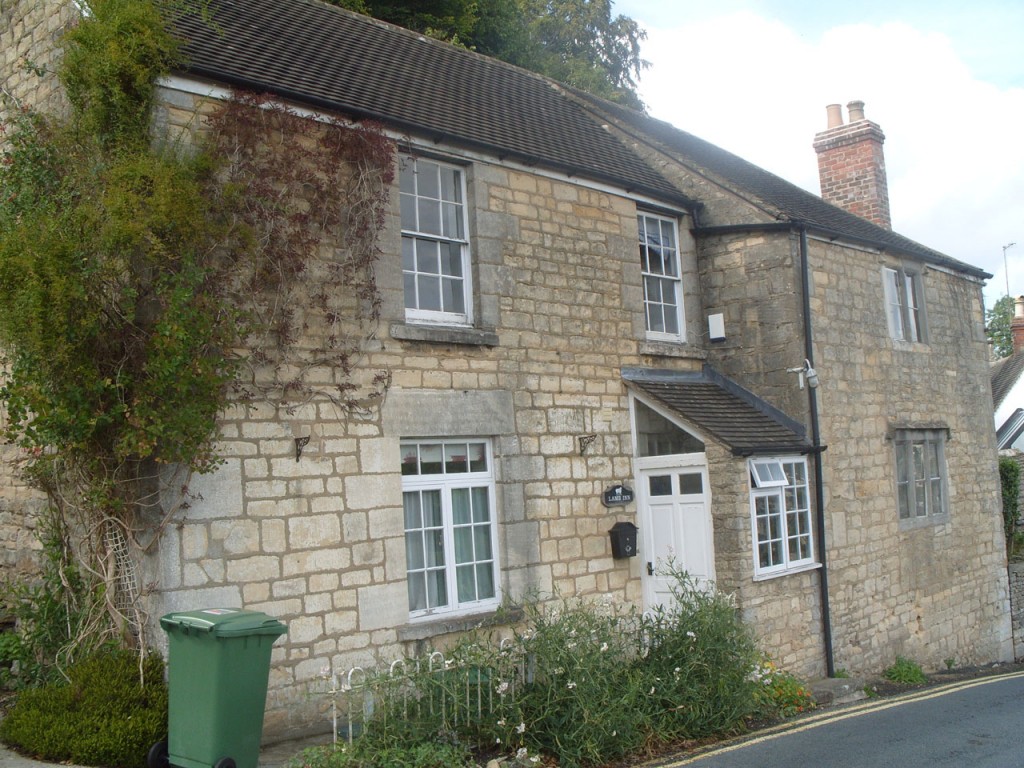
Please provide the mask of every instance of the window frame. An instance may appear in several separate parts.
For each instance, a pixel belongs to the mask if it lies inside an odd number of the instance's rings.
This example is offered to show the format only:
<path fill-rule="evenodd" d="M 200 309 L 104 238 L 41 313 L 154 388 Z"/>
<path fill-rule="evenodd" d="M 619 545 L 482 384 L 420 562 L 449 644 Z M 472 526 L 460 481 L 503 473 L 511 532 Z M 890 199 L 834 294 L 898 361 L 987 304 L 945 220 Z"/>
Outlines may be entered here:
<path fill-rule="evenodd" d="M 682 265 L 680 249 L 679 222 L 677 218 L 638 209 L 637 214 L 638 246 L 640 261 L 645 337 L 651 341 L 679 343 L 685 341 L 686 335 Z M 649 255 L 652 244 L 647 235 L 650 222 L 657 222 L 660 230 L 666 224 L 670 226 L 673 240 L 672 251 L 672 267 L 676 271 L 673 275 L 664 270 L 660 271 L 652 271 Z M 662 318 L 664 327 L 669 306 L 679 332 L 652 330 L 652 312 L 657 309 Z M 664 285 L 671 285 L 675 294 L 675 304 L 666 303 L 663 299 Z M 652 298 L 649 292 L 650 281 L 658 281 L 661 288 L 658 299 Z"/>
<path fill-rule="evenodd" d="M 447 456 L 447 448 L 482 444 L 486 470 L 478 471 L 448 472 L 442 465 L 442 472 L 432 473 L 402 474 L 403 521 L 410 621 L 471 614 L 499 607 L 502 598 L 500 555 L 498 545 L 498 521 L 493 450 L 491 440 L 482 437 L 460 438 L 411 438 L 400 441 L 401 462 L 405 462 L 410 447 L 416 446 L 416 457 L 422 457 L 424 446 L 440 446 L 441 456 Z M 475 560 L 477 539 L 471 535 L 474 558 L 461 563 L 456 562 L 456 530 L 462 528 L 475 529 L 481 525 L 471 515 L 468 523 L 455 523 L 453 492 L 467 490 L 471 500 L 473 490 L 485 489 L 488 518 L 486 522 L 489 530 L 486 540 L 489 547 L 489 556 Z M 490 578 L 494 593 L 490 596 L 459 601 L 458 566 L 479 566 L 490 562 Z M 422 567 L 413 567 L 410 560 L 415 541 L 410 541 L 410 534 L 435 530 L 442 536 L 443 566 L 431 565 L 424 556 Z M 420 511 L 420 527 L 411 527 L 406 504 L 408 494 L 418 494 L 422 500 L 423 491 L 439 493 L 441 525 L 428 526 Z M 445 577 L 445 603 L 430 605 L 428 573 L 432 570 L 443 570 Z M 414 608 L 413 579 L 415 574 L 423 574 L 423 593 L 425 608 Z M 474 588 L 479 589 L 479 582 L 474 577 Z M 426 553 L 426 542 L 420 539 Z M 422 459 L 417 458 L 418 463 L 422 468 Z"/>
<path fill-rule="evenodd" d="M 882 267 L 883 291 L 886 318 L 890 336 L 893 340 L 910 343 L 925 343 L 923 285 L 921 271 L 903 266 L 887 266 Z"/>
<path fill-rule="evenodd" d="M 892 434 L 897 518 L 901 525 L 925 524 L 926 522 L 949 518 L 948 467 L 945 452 L 945 444 L 948 438 L 947 430 L 930 428 L 898 428 Z M 915 446 L 920 446 L 922 450 L 921 474 L 917 473 L 914 451 Z M 934 459 L 934 469 L 928 466 L 928 459 Z M 938 509 L 935 509 L 935 496 L 938 492 Z"/>
<path fill-rule="evenodd" d="M 766 579 L 819 567 L 811 503 L 810 477 L 807 457 L 794 456 L 760 457 L 748 460 L 747 467 L 750 486 L 750 503 L 752 551 L 755 580 Z M 775 480 L 760 483 L 755 472 L 755 466 L 781 466 L 786 476 L 786 484 L 780 484 Z M 781 559 L 777 562 L 762 564 L 761 547 L 767 545 L 771 551 L 771 542 L 781 542 Z M 809 553 L 803 557 L 791 557 L 790 543 L 802 539 Z M 762 501 L 767 504 L 773 500 L 777 504 L 776 510 L 771 516 L 759 515 L 759 506 Z M 762 537 L 759 518 L 766 518 L 767 536 Z M 802 477 L 797 475 L 795 468 L 790 474 L 789 467 L 802 467 Z M 773 535 L 772 518 L 776 520 L 778 535 Z M 789 530 L 794 524 L 797 530 Z"/>
<path fill-rule="evenodd" d="M 414 324 L 471 327 L 474 322 L 472 264 L 469 231 L 469 204 L 466 166 L 414 154 L 409 154 L 400 158 L 398 176 L 399 190 L 403 293 L 403 303 L 406 321 Z M 422 285 L 417 278 L 434 280 L 438 282 L 438 299 L 441 309 L 425 309 L 421 307 L 419 291 Z M 419 178 L 421 164 L 428 164 L 438 169 L 437 198 L 421 192 Z M 437 244 L 437 272 L 428 272 L 419 270 L 416 255 L 421 245 L 428 247 Z M 444 304 L 445 282 L 452 283 L 461 282 L 462 311 L 446 310 Z M 438 231 L 423 230 L 420 201 L 438 204 Z M 450 251 L 457 248 L 460 276 L 450 268 L 446 271 L 441 250 L 446 246 Z M 452 188 L 458 199 L 450 200 L 444 197 L 442 177 L 446 170 L 458 175 Z M 410 307 L 409 282 L 411 278 L 414 282 L 416 293 Z M 454 210 L 454 217 L 443 215 L 446 205 Z M 412 189 L 408 190 L 406 181 L 408 172 L 412 174 Z M 447 223 L 456 227 L 454 233 L 444 231 Z M 407 263 L 407 251 L 410 247 L 413 264 Z M 416 220 L 409 220 L 410 212 Z"/>

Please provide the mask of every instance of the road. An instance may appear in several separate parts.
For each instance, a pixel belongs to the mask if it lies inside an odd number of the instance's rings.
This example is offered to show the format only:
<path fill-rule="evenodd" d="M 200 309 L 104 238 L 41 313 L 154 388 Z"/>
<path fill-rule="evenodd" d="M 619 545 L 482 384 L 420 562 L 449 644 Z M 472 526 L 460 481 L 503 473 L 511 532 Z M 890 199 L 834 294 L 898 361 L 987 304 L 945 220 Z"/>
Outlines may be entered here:
<path fill-rule="evenodd" d="M 781 766 L 826 766 L 830 768 L 943 768 L 1017 768 L 1024 765 L 1024 672 L 946 685 L 890 699 L 868 701 L 842 709 L 826 710 L 746 739 L 721 746 L 703 754 L 662 763 L 663 768 L 777 768 Z"/>

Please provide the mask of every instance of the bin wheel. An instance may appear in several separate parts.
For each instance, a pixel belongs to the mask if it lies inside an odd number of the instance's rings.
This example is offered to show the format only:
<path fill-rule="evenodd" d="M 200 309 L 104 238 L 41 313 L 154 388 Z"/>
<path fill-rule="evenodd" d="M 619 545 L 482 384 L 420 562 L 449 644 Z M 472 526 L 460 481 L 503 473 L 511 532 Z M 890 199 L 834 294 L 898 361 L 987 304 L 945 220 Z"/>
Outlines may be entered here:
<path fill-rule="evenodd" d="M 168 745 L 166 741 L 160 741 L 153 745 L 148 752 L 146 763 L 147 768 L 169 768 L 169 764 Z"/>
<path fill-rule="evenodd" d="M 236 763 L 232 758 L 228 757 L 221 758 L 215 763 L 214 768 L 236 768 Z"/>

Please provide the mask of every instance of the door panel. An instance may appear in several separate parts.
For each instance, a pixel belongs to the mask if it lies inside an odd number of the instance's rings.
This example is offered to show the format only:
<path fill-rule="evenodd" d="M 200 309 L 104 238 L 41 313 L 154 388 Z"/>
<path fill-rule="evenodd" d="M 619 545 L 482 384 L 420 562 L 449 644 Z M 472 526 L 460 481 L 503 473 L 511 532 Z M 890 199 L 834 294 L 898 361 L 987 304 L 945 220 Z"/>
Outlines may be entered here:
<path fill-rule="evenodd" d="M 665 575 L 666 564 L 673 563 L 676 568 L 686 571 L 700 585 L 714 580 L 714 557 L 711 532 L 710 506 L 706 488 L 706 466 L 693 466 L 681 455 L 679 465 L 640 470 L 639 486 L 641 490 L 638 509 L 643 546 L 645 608 L 650 608 L 670 602 L 673 579 Z M 659 464 L 666 464 L 662 456 Z"/>

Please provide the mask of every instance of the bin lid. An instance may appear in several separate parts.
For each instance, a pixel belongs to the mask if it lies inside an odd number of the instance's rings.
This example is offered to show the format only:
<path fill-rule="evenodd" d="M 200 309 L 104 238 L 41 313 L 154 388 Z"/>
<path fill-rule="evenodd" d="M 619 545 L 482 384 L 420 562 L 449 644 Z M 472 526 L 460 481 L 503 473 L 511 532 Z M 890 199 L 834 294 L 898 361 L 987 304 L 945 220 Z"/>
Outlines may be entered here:
<path fill-rule="evenodd" d="M 194 611 L 169 613 L 161 618 L 160 622 L 165 631 L 179 630 L 187 633 L 194 630 L 209 633 L 217 637 L 260 635 L 283 635 L 288 630 L 284 624 L 262 612 L 228 608 L 209 608 Z"/>

